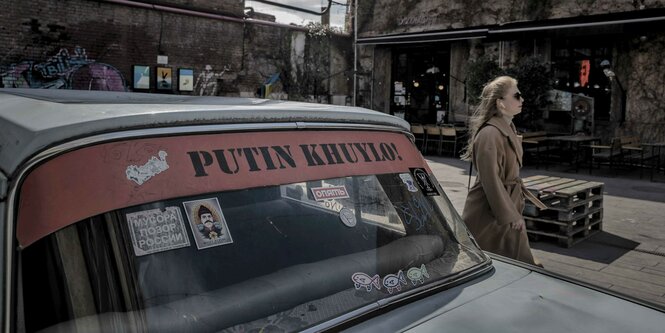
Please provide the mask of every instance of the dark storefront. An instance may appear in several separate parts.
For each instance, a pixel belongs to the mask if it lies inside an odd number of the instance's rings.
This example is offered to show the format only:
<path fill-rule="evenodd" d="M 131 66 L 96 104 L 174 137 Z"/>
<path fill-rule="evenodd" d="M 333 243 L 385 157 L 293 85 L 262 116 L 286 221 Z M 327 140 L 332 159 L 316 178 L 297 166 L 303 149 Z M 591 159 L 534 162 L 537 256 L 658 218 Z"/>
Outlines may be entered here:
<path fill-rule="evenodd" d="M 466 12 L 456 8 L 420 3 L 419 9 L 403 13 L 398 20 L 365 14 L 356 39 L 360 60 L 381 53 L 376 62 L 359 62 L 361 69 L 372 73 L 372 82 L 359 85 L 358 94 L 369 92 L 375 97 L 372 108 L 404 117 L 408 122 L 424 124 L 443 123 L 461 125 L 467 121 L 473 110 L 477 87 L 469 84 L 469 64 L 484 57 L 492 59 L 503 70 L 516 69 L 526 58 L 536 58 L 546 73 L 549 88 L 530 100 L 526 110 L 531 112 L 521 120 L 521 131 L 543 131 L 556 134 L 583 134 L 600 136 L 605 142 L 616 136 L 637 136 L 644 140 L 659 141 L 664 136 L 662 98 L 655 87 L 662 87 L 663 76 L 655 73 L 662 71 L 663 64 L 665 8 L 633 8 L 628 5 L 606 8 L 587 7 L 588 14 L 581 15 L 555 3 L 543 5 L 548 11 L 536 13 L 525 11 L 530 4 L 516 12 L 514 6 L 490 5 L 498 8 L 497 15 L 475 15 L 467 21 L 461 19 Z M 379 0 L 367 9 L 376 11 L 394 0 Z M 423 15 L 422 5 L 430 9 Z M 529 85 L 525 83 L 520 87 L 524 89 Z M 385 103 L 377 102 L 380 97 Z"/>
<path fill-rule="evenodd" d="M 449 66 L 450 60 L 448 44 L 428 44 L 415 47 L 396 47 L 392 49 L 392 70 L 391 113 L 400 116 L 412 123 L 430 124 L 439 123 L 444 123 L 448 121 L 449 100 Z"/>

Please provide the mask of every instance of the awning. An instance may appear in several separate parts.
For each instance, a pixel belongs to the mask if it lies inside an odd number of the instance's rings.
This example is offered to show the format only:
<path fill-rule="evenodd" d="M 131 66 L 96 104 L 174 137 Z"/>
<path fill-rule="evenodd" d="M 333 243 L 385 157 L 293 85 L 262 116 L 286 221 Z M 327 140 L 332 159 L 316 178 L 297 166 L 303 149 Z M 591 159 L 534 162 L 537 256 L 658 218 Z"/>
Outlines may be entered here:
<path fill-rule="evenodd" d="M 481 38 L 486 38 L 489 32 L 489 29 L 464 29 L 462 30 L 431 32 L 417 33 L 404 34 L 380 36 L 375 37 L 357 38 L 356 43 L 369 45 L 376 44 L 395 44 L 410 43 L 433 42 L 444 41 L 461 40 Z"/>
<path fill-rule="evenodd" d="M 462 40 L 488 38 L 500 40 L 512 38 L 516 35 L 546 34 L 556 31 L 574 31 L 578 33 L 601 27 L 614 28 L 605 33 L 620 33 L 630 31 L 654 31 L 654 26 L 658 26 L 657 30 L 663 30 L 665 26 L 665 9 L 649 9 L 636 11 L 587 16 L 570 17 L 566 18 L 542 20 L 512 22 L 488 26 L 478 26 L 469 28 L 449 30 L 429 31 L 418 33 L 411 33 L 393 34 L 380 36 L 360 37 L 356 39 L 356 44 L 369 45 L 415 43 Z M 650 29 L 638 29 L 647 25 Z"/>

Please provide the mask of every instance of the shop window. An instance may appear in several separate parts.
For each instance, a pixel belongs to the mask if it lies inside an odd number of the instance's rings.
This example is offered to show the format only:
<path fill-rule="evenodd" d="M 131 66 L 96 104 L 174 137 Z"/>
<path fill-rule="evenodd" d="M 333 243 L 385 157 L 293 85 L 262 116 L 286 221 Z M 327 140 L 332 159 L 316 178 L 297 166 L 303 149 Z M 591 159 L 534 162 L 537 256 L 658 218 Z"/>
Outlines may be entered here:
<path fill-rule="evenodd" d="M 583 40 L 563 40 L 554 43 L 552 54 L 552 70 L 554 81 L 554 89 L 570 92 L 574 94 L 582 94 L 594 98 L 594 119 L 599 120 L 609 120 L 611 95 L 611 83 L 604 74 L 600 64 L 604 60 L 612 61 L 611 50 L 607 41 L 600 39 L 594 42 L 584 38 Z"/>
<path fill-rule="evenodd" d="M 447 46 L 438 45 L 418 48 L 410 48 L 406 49 L 398 48 L 393 50 L 393 68 L 391 98 L 391 113 L 401 117 L 412 123 L 431 124 L 448 122 L 448 116 L 449 108 L 448 104 L 449 96 L 449 51 Z"/>

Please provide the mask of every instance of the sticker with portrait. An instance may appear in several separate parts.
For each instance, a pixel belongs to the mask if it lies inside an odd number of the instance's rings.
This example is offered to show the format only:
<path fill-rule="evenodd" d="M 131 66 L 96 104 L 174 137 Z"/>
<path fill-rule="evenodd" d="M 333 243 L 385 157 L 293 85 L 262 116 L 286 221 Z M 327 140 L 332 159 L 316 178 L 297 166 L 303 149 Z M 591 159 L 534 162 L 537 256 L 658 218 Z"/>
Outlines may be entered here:
<path fill-rule="evenodd" d="M 233 241 L 217 198 L 210 198 L 206 199 L 183 202 L 186 214 L 198 249 L 202 249 L 232 243 Z"/>

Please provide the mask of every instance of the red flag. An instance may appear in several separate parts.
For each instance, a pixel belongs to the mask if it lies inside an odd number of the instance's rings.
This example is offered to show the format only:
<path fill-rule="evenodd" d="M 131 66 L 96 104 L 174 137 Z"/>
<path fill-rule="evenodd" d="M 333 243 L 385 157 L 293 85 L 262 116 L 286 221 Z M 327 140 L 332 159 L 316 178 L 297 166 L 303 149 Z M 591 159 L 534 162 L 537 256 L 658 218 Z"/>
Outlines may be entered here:
<path fill-rule="evenodd" d="M 582 60 L 580 66 L 580 75 L 579 79 L 581 88 L 582 87 L 584 87 L 588 85 L 589 75 L 590 65 L 590 61 L 588 60 Z"/>

